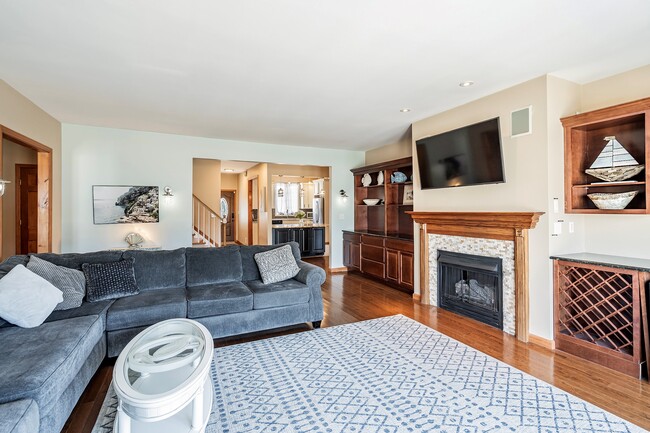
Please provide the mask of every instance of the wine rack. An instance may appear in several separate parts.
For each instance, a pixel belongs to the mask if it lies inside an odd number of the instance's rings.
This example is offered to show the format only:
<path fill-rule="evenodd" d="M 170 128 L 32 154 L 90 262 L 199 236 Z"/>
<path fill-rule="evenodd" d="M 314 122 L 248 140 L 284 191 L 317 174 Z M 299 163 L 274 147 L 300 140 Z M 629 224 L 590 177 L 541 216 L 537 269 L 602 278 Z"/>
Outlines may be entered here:
<path fill-rule="evenodd" d="M 636 377 L 641 377 L 642 369 L 645 359 L 643 341 L 643 333 L 646 328 L 641 312 L 641 293 L 646 274 L 636 270 L 560 260 L 554 260 L 555 278 L 555 340 L 557 349 L 582 357 Z"/>

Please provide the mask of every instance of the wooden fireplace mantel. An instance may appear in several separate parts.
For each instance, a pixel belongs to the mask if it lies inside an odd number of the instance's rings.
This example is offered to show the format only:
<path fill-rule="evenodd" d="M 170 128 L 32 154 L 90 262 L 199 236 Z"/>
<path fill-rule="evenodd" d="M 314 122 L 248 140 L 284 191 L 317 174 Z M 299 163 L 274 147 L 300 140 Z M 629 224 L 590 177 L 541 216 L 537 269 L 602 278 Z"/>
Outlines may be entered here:
<path fill-rule="evenodd" d="M 407 212 L 420 227 L 420 285 L 421 303 L 430 304 L 429 277 L 429 259 L 428 255 L 429 247 L 428 234 L 435 234 L 514 241 L 515 266 L 515 335 L 520 341 L 528 342 L 529 336 L 529 297 L 528 256 L 528 230 L 535 228 L 543 212 Z"/>

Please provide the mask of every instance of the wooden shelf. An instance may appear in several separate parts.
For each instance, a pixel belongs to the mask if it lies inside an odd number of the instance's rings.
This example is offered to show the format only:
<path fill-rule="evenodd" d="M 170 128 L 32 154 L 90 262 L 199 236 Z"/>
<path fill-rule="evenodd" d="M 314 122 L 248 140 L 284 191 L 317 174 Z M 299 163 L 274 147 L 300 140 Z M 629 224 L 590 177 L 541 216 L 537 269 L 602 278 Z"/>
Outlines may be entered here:
<path fill-rule="evenodd" d="M 400 183 L 390 183 L 390 176 L 397 171 L 404 173 L 409 178 L 413 173 L 412 157 L 382 163 L 353 169 L 355 199 L 354 232 L 359 235 L 344 235 L 344 264 L 350 268 L 358 270 L 409 292 L 413 291 L 413 221 L 406 212 L 412 210 L 412 205 L 402 204 L 405 185 L 412 185 L 412 181 Z M 382 204 L 369 206 L 364 204 L 363 199 L 382 199 Z M 366 187 L 360 183 L 365 174 L 369 174 L 373 184 Z M 375 185 L 381 172 L 384 178 L 384 184 Z M 381 236 L 383 240 L 379 240 L 368 237 L 367 232 L 375 236 Z M 377 253 L 379 247 L 385 249 L 382 254 Z M 364 257 L 364 253 L 378 255 Z M 395 243 L 396 238 L 400 241 Z"/>
<path fill-rule="evenodd" d="M 643 214 L 650 213 L 649 193 L 650 177 L 649 171 L 650 163 L 650 97 L 641 100 L 576 115 L 561 119 L 564 129 L 565 155 L 565 211 L 569 213 L 592 214 Z M 645 164 L 646 169 L 628 181 L 616 182 L 602 182 L 585 172 L 596 159 L 606 144 L 605 137 L 614 135 L 624 148 L 641 164 Z M 635 191 L 640 192 L 624 210 L 602 210 L 597 208 L 586 195 L 593 192 L 617 193 Z"/>
<path fill-rule="evenodd" d="M 630 182 L 612 182 L 608 183 L 604 182 L 600 183 L 595 183 L 580 185 L 573 185 L 572 188 L 609 188 L 623 186 L 623 187 L 632 186 L 641 186 L 646 185 L 646 181 L 634 181 Z"/>
<path fill-rule="evenodd" d="M 384 188 L 385 185 L 383 184 L 379 185 L 375 185 L 363 186 L 357 186 L 356 188 L 368 189 L 373 188 Z"/>

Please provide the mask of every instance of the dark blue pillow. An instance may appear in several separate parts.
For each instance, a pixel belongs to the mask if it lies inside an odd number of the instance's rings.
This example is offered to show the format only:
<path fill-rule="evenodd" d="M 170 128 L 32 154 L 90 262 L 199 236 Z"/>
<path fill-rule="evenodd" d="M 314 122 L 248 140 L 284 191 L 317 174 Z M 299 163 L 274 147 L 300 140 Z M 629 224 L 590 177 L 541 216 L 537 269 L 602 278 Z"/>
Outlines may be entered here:
<path fill-rule="evenodd" d="M 135 258 L 127 258 L 116 262 L 89 264 L 91 263 L 85 263 L 81 265 L 86 278 L 86 294 L 88 302 L 93 302 L 124 297 L 138 294 L 139 290 L 136 282 L 134 268 Z"/>

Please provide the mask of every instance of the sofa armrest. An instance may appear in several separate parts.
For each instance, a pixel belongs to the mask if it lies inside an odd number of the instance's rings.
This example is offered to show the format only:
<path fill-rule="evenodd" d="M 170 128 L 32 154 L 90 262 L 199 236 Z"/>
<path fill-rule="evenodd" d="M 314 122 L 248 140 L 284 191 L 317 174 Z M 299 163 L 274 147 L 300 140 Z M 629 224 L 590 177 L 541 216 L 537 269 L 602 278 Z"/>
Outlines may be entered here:
<path fill-rule="evenodd" d="M 324 316 L 324 309 L 321 289 L 321 285 L 325 282 L 326 276 L 325 271 L 319 267 L 299 260 L 297 263 L 300 269 L 299 273 L 293 278 L 308 286 L 310 290 L 309 313 L 309 321 L 314 322 L 318 322 L 322 320 Z"/>
<path fill-rule="evenodd" d="M 10 433 L 31 433 L 39 431 L 40 419 L 37 405 L 32 399 L 26 399 L 0 404 L 0 431 Z"/>
<path fill-rule="evenodd" d="M 297 261 L 300 271 L 294 278 L 300 282 L 310 287 L 320 287 L 325 281 L 326 277 L 326 273 L 323 269 L 319 267 L 303 261 Z"/>

